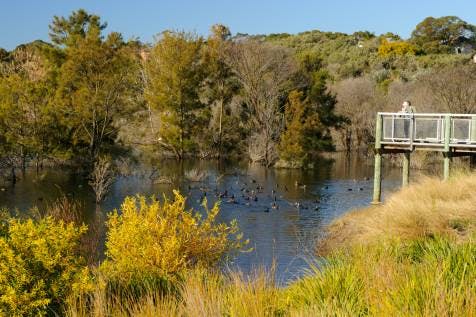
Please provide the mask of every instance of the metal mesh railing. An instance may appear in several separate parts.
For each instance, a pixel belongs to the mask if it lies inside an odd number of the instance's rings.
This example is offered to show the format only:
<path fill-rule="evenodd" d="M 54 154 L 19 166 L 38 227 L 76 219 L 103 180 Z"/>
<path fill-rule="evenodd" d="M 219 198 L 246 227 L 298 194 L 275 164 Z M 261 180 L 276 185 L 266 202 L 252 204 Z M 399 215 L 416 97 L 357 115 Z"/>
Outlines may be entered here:
<path fill-rule="evenodd" d="M 381 141 L 385 143 L 407 143 L 435 145 L 444 144 L 445 138 L 445 118 L 449 115 L 449 121 L 451 126 L 449 142 L 452 146 L 465 145 L 476 145 L 476 115 L 454 114 L 422 114 L 390 113 L 378 113 L 382 118 L 382 137 Z"/>

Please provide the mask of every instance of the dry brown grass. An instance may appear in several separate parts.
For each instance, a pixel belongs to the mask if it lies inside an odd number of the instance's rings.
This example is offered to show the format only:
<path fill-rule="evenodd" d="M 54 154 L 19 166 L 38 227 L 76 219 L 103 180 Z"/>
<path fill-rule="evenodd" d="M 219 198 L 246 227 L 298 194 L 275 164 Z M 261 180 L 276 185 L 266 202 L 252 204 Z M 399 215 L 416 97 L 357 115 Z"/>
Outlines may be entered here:
<path fill-rule="evenodd" d="M 226 275 L 199 269 L 187 272 L 178 290 L 178 294 L 162 294 L 157 290 L 151 289 L 143 296 L 139 298 L 133 296 L 121 298 L 105 294 L 104 287 L 98 286 L 96 290 L 90 294 L 69 299 L 65 314 L 72 317 L 93 316 L 101 317 L 106 316 L 125 316 L 184 317 L 255 316 L 274 316 L 276 311 L 282 306 L 279 290 L 274 283 L 273 274 L 262 270 L 257 271 L 252 277 L 245 277 L 242 273 L 231 272 Z M 97 279 L 101 281 L 101 275 Z"/>
<path fill-rule="evenodd" d="M 474 191 L 476 187 L 476 174 L 457 172 L 449 181 L 444 181 L 434 178 L 425 178 L 419 183 L 405 188 L 391 196 L 384 204 L 354 211 L 340 218 L 329 226 L 326 238 L 319 244 L 318 249 L 320 253 L 325 253 L 332 249 L 359 244 L 365 244 L 388 238 L 414 239 L 419 237 L 444 234 L 454 235 L 458 237 L 464 237 L 470 228 L 473 228 L 476 221 L 476 195 Z"/>

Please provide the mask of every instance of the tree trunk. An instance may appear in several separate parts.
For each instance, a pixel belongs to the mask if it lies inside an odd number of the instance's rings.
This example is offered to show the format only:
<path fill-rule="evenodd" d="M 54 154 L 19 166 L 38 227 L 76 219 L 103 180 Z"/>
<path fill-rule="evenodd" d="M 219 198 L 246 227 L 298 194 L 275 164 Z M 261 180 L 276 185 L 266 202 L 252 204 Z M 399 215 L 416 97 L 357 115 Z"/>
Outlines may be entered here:
<path fill-rule="evenodd" d="M 222 126 L 223 108 L 223 99 L 221 99 L 220 102 L 220 108 L 219 125 L 219 132 L 218 149 L 218 156 L 219 160 L 221 158 L 222 148 Z"/>
<path fill-rule="evenodd" d="M 15 185 L 17 180 L 16 175 L 15 168 L 13 165 L 11 168 L 11 179 L 12 185 Z"/>

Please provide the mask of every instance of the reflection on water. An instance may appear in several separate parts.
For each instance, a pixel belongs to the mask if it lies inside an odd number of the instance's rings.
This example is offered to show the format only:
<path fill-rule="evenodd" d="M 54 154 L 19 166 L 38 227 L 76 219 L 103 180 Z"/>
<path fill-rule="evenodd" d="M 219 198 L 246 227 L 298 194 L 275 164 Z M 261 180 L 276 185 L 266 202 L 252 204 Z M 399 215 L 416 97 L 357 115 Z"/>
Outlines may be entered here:
<path fill-rule="evenodd" d="M 245 237 L 250 240 L 253 251 L 240 254 L 231 265 L 247 272 L 259 266 L 269 267 L 275 262 L 278 281 L 282 283 L 293 279 L 303 272 L 309 259 L 311 259 L 316 240 L 322 232 L 323 227 L 338 216 L 349 210 L 368 205 L 372 195 L 372 162 L 356 157 L 337 156 L 333 162 L 318 161 L 314 170 L 283 170 L 267 169 L 259 165 L 251 165 L 246 163 L 220 164 L 216 162 L 190 161 L 179 163 L 172 161 L 164 161 L 157 165 L 158 174 L 173 179 L 173 184 L 158 184 L 149 178 L 150 169 L 142 168 L 132 175 L 118 178 L 100 209 L 95 209 L 93 193 L 84 179 L 67 170 L 47 169 L 40 172 L 28 171 L 18 182 L 15 187 L 5 187 L 0 193 L 0 207 L 16 208 L 21 212 L 35 206 L 43 208 L 57 197 L 63 195 L 80 200 L 84 206 L 84 218 L 87 222 L 96 221 L 104 221 L 106 212 L 119 207 L 125 196 L 138 194 L 162 196 L 171 194 L 172 188 L 177 188 L 187 195 L 189 206 L 198 208 L 205 191 L 210 204 L 215 202 L 219 194 L 226 194 L 221 200 L 221 210 L 220 221 L 230 221 L 236 218 Z M 401 174 L 398 169 L 384 168 L 383 191 L 384 195 L 399 187 Z M 200 183 L 188 181 L 184 175 L 194 168 L 208 173 L 206 179 Z"/>

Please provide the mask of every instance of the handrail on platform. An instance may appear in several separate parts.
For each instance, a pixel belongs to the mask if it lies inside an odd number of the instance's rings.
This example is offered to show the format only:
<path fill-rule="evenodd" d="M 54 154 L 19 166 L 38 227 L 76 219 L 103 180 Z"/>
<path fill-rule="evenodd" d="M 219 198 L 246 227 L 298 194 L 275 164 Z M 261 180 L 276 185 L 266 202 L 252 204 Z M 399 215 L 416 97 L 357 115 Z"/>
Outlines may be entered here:
<path fill-rule="evenodd" d="M 443 163 L 443 178 L 448 180 L 450 171 L 450 162 L 454 156 L 468 155 L 474 159 L 476 154 L 476 114 L 427 113 L 385 112 L 377 112 L 375 135 L 375 149 L 374 182 L 373 203 L 381 203 L 381 179 L 382 155 L 388 153 L 403 153 L 403 165 L 402 182 L 403 186 L 409 185 L 410 154 L 416 149 L 442 152 L 444 158 Z"/>

